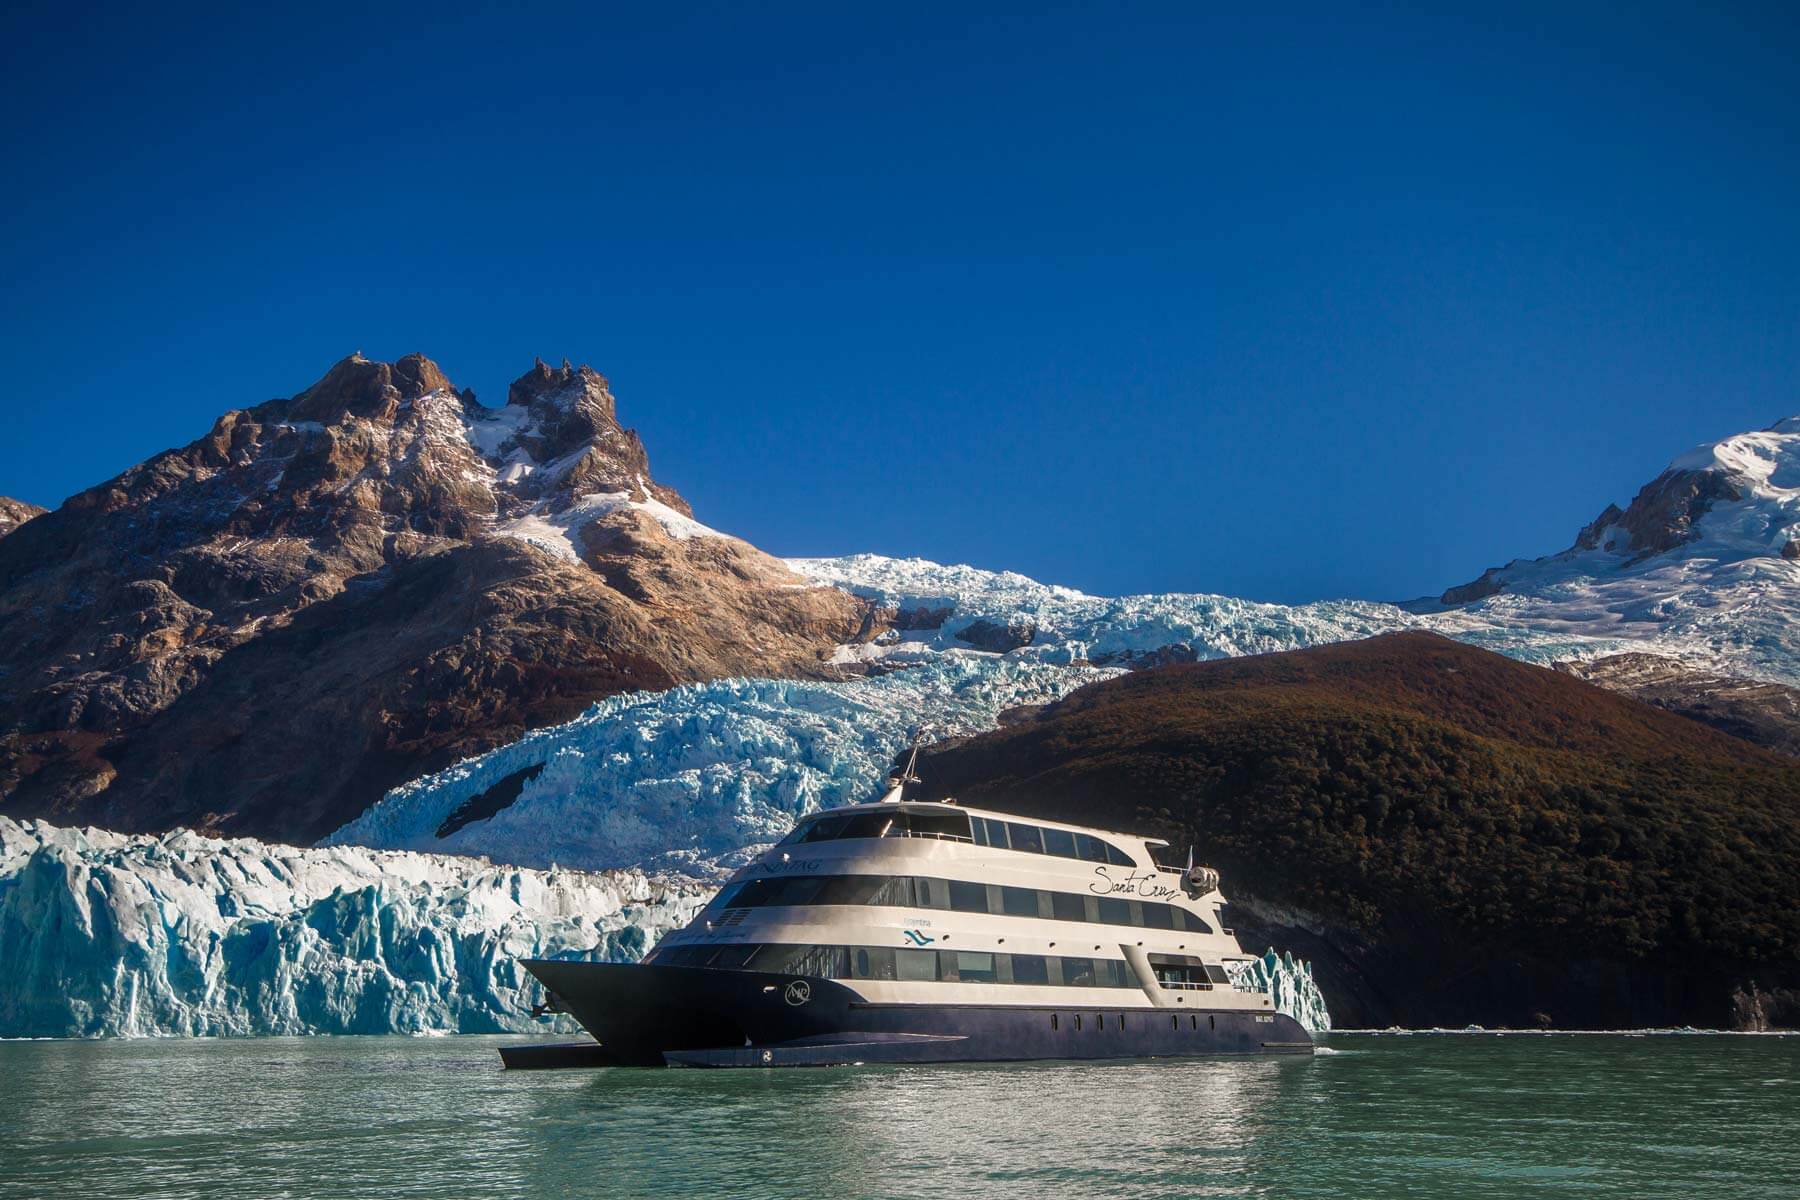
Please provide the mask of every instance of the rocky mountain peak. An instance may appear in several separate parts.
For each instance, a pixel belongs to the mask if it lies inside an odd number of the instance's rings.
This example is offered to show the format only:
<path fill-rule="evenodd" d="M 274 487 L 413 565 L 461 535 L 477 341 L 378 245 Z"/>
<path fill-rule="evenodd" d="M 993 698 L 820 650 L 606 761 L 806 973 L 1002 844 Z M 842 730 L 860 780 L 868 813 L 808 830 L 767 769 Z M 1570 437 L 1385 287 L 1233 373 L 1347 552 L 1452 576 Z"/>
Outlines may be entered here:
<path fill-rule="evenodd" d="M 47 511 L 33 504 L 0 495 L 0 537 L 4 537 L 26 522 Z"/>
<path fill-rule="evenodd" d="M 439 366 L 421 354 L 409 354 L 393 363 L 377 362 L 365 358 L 359 351 L 337 362 L 324 377 L 289 401 L 286 414 L 289 420 L 336 424 L 349 415 L 376 420 L 393 420 L 403 403 L 437 392 L 455 391 Z"/>
<path fill-rule="evenodd" d="M 382 363 L 354 353 L 294 397 L 226 412 L 203 438 L 151 458 L 0 538 L 0 800 L 16 810 L 149 829 L 180 819 L 208 827 L 315 837 L 406 776 L 571 713 L 612 692 L 732 675 L 836 674 L 826 661 L 840 644 L 872 631 L 865 603 L 835 589 L 809 587 L 777 560 L 697 522 L 680 494 L 654 481 L 641 439 L 620 425 L 607 380 L 589 367 L 535 365 L 509 388 L 507 405 L 486 409 L 422 354 Z"/>
<path fill-rule="evenodd" d="M 532 369 L 510 384 L 506 408 L 477 414 L 500 439 L 497 443 L 477 430 L 476 436 L 510 493 L 558 512 L 568 509 L 584 496 L 619 495 L 634 503 L 658 502 L 691 519 L 693 510 L 675 491 L 652 481 L 646 453 L 636 433 L 621 426 L 616 416 L 616 403 L 605 377 L 588 366 L 572 367 L 566 358 L 558 369 L 537 358 Z M 532 464 L 527 471 L 521 455 Z"/>

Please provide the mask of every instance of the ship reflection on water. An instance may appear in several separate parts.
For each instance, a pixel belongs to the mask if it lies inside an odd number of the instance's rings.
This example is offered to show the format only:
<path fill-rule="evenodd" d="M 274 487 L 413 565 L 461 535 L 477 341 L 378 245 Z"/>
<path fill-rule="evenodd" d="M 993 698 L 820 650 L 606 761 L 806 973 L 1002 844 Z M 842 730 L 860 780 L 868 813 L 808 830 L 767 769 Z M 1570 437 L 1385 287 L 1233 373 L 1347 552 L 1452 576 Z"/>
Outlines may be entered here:
<path fill-rule="evenodd" d="M 629 1172 L 654 1189 L 671 1169 L 713 1194 L 790 1196 L 798 1178 L 817 1196 L 1004 1194 L 1029 1182 L 1059 1195 L 1157 1194 L 1175 1174 L 1185 1177 L 1182 1194 L 1203 1196 L 1218 1184 L 1231 1193 L 1273 1143 L 1293 1110 L 1280 1099 L 1304 1083 L 1315 1062 L 1305 1058 L 1231 1059 L 847 1068 L 754 1072 L 603 1070 L 572 1091 L 546 1094 L 534 1124 L 607 1143 L 612 1172 Z M 538 1195 L 568 1183 L 570 1163 L 546 1142 L 520 1188 Z"/>

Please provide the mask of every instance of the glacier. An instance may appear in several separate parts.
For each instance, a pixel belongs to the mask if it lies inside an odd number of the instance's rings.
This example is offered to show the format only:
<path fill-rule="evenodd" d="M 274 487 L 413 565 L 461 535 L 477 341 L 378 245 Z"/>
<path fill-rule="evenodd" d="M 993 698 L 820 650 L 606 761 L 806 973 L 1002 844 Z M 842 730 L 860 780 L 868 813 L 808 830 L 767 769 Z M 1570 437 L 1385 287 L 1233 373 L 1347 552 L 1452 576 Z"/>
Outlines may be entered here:
<path fill-rule="evenodd" d="M 528 1013 L 542 992 L 518 964 L 520 957 L 559 956 L 635 962 L 667 930 L 687 923 L 711 890 L 625 872 L 540 871 L 498 866 L 477 858 L 336 848 L 298 848 L 242 839 L 217 841 L 182 829 L 160 836 L 128 835 L 0 818 L 0 1037 L 36 1037 L 495 1032 L 578 1028 L 565 1018 L 549 1024 Z"/>
<path fill-rule="evenodd" d="M 1613 652 L 1615 640 L 1543 635 L 1493 622 L 1472 624 L 1461 614 L 1421 616 L 1387 604 L 1346 600 L 1287 606 L 1198 593 L 1099 598 L 1015 574 L 872 555 L 787 561 L 816 585 L 842 587 L 902 613 L 931 613 L 932 627 L 894 631 L 870 645 L 841 648 L 840 660 L 871 672 L 842 682 L 736 679 L 614 696 L 573 719 L 397 788 L 324 840 L 324 844 L 480 854 L 518 865 L 683 872 L 713 880 L 755 848 L 776 840 L 809 811 L 873 797 L 891 763 L 916 734 L 931 740 L 991 730 L 1007 709 L 1047 703 L 1136 664 L 1172 658 L 1199 660 L 1294 649 L 1406 629 L 1435 628 L 1538 663 Z M 1003 654 L 971 648 L 956 636 L 978 621 L 1030 632 L 1029 641 Z M 519 787 L 511 803 L 482 805 L 510 779 Z"/>
<path fill-rule="evenodd" d="M 535 731 L 516 742 L 391 791 L 365 813 L 328 836 L 324 844 L 477 853 L 519 865 L 650 869 L 716 880 L 748 851 L 777 840 L 806 812 L 871 798 L 889 764 L 923 723 L 939 737 L 986 730 L 1006 708 L 1052 701 L 1083 684 L 1119 672 L 950 650 L 907 669 L 836 684 L 764 679 L 736 679 L 611 697 L 566 724 Z M 509 806 L 440 837 L 437 832 L 463 806 L 516 773 L 538 769 Z"/>

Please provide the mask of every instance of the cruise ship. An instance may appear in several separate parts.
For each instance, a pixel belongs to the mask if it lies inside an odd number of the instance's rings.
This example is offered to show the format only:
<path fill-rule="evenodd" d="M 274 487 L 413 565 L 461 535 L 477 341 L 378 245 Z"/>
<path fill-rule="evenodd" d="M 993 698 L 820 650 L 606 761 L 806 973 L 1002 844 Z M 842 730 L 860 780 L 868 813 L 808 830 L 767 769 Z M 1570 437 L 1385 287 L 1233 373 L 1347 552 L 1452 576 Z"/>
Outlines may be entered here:
<path fill-rule="evenodd" d="M 905 800 L 908 766 L 880 801 L 828 810 L 803 819 L 786 838 L 740 870 L 686 928 L 667 935 L 640 964 L 524 960 L 547 991 L 547 1009 L 572 1014 L 598 1043 L 571 1047 L 507 1047 L 501 1053 L 512 1068 L 591 1063 L 728 1067 L 1311 1053 L 1311 1035 L 1232 966 L 1249 960 L 1231 931 L 1217 873 L 1205 867 L 1162 865 L 1154 854 L 1165 842 L 937 802 Z"/>

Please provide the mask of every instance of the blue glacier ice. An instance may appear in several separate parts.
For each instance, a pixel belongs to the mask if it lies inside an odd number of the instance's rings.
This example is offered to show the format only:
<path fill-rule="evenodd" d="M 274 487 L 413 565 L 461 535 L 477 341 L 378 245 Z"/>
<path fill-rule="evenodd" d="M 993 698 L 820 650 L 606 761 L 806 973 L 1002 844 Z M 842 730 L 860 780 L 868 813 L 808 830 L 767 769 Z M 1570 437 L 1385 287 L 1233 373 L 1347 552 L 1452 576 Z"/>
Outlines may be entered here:
<path fill-rule="evenodd" d="M 667 929 L 685 924 L 704 902 L 708 891 L 631 872 L 538 871 L 496 866 L 482 859 L 340 848 L 304 849 L 242 839 L 222 841 L 179 830 L 160 836 L 135 836 L 0 819 L 0 1037 L 492 1032 L 546 1029 L 527 1010 L 541 996 L 516 959 L 537 955 L 588 955 L 614 961 L 637 960 Z"/>
<path fill-rule="evenodd" d="M 1270 947 L 1262 957 L 1226 964 L 1234 984 L 1251 989 L 1268 991 L 1276 1011 L 1292 1017 L 1312 1033 L 1328 1032 L 1331 1028 L 1330 1016 L 1323 996 L 1313 978 L 1310 963 L 1296 959 L 1288 952 L 1278 952 Z"/>
<path fill-rule="evenodd" d="M 747 848 L 780 839 L 798 817 L 819 808 L 866 800 L 877 792 L 884 770 L 922 723 L 938 736 L 990 729 L 1002 709 L 1057 699 L 1079 685 L 1119 672 L 957 650 L 931 655 L 908 669 L 836 684 L 762 679 L 736 679 L 608 698 L 569 723 L 533 732 L 517 742 L 394 790 L 364 814 L 330 835 L 325 843 L 484 854 L 514 864 L 687 871 L 710 878 Z M 542 766 L 509 807 L 442 837 L 436 832 L 459 807 L 517 771 Z"/>

